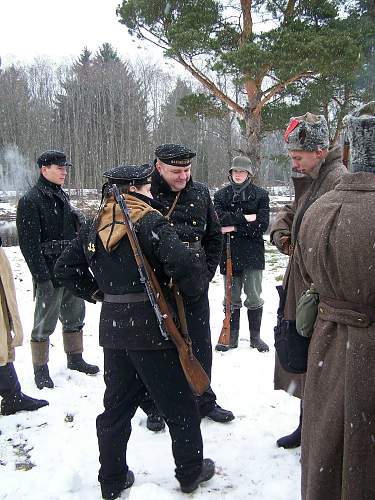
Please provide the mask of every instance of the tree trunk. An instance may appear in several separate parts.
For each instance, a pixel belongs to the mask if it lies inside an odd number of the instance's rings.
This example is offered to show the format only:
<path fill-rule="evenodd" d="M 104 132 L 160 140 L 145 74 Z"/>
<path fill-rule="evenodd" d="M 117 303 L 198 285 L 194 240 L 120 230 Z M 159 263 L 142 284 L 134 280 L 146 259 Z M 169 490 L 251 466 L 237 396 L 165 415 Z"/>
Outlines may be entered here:
<path fill-rule="evenodd" d="M 255 174 L 260 170 L 261 164 L 261 154 L 260 150 L 261 140 L 261 118 L 260 114 L 251 111 L 249 107 L 246 107 L 244 116 L 245 124 L 245 130 L 246 148 L 245 152 L 252 162 L 255 170 Z"/>

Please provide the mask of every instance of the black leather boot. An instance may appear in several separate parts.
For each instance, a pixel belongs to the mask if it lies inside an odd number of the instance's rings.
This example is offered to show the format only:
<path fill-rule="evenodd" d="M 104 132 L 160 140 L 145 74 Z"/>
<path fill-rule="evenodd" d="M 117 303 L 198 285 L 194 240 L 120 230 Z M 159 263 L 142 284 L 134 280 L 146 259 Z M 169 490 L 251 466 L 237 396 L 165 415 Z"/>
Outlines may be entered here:
<path fill-rule="evenodd" d="M 4 397 L 1 402 L 1 414 L 5 416 L 14 414 L 20 411 L 34 411 L 49 404 L 49 402 L 45 400 L 41 400 L 30 397 L 26 395 L 20 391 L 8 397 Z"/>
<path fill-rule="evenodd" d="M 128 470 L 126 480 L 124 481 L 119 481 L 115 483 L 101 483 L 102 498 L 106 500 L 113 500 L 119 498 L 124 490 L 130 488 L 134 483 L 135 478 L 134 473 L 130 470 Z"/>
<path fill-rule="evenodd" d="M 99 372 L 99 367 L 95 365 L 88 364 L 82 357 L 82 353 L 67 353 L 67 365 L 68 369 L 75 370 L 87 374 L 93 375 Z"/>
<path fill-rule="evenodd" d="M 260 352 L 269 352 L 269 347 L 260 337 L 261 320 L 262 320 L 263 307 L 253 310 L 247 309 L 248 318 L 250 334 L 250 347 L 255 348 Z"/>
<path fill-rule="evenodd" d="M 38 389 L 49 388 L 53 388 L 54 384 L 49 374 L 48 364 L 43 364 L 45 365 L 34 365 L 34 376 L 36 385 Z"/>
<path fill-rule="evenodd" d="M 195 480 L 188 484 L 181 484 L 180 487 L 182 492 L 186 493 L 190 493 L 196 490 L 201 483 L 207 481 L 213 477 L 215 473 L 215 464 L 213 460 L 207 458 L 203 460 L 202 469 L 199 475 Z"/>
<path fill-rule="evenodd" d="M 280 447 L 287 449 L 290 449 L 298 447 L 301 445 L 301 439 L 302 421 L 303 413 L 302 404 L 302 400 L 301 403 L 299 420 L 299 424 L 296 430 L 290 434 L 282 437 L 277 440 L 277 446 Z"/>

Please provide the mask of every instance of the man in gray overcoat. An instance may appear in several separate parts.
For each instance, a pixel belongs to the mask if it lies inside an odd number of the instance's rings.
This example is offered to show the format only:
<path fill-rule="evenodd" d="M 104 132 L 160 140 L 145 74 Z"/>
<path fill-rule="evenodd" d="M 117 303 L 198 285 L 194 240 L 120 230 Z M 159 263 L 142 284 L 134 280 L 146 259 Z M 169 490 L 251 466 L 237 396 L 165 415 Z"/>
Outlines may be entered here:
<path fill-rule="evenodd" d="M 335 189 L 323 196 L 306 212 L 298 238 L 295 254 L 296 265 L 303 279 L 299 293 L 304 291 L 312 282 L 320 296 L 318 312 L 310 345 L 304 396 L 304 409 L 302 439 L 302 500 L 369 500 L 375 498 L 375 390 L 374 377 L 375 355 L 375 107 L 374 100 L 345 119 L 351 154 L 351 169 L 354 173 L 345 175 Z"/>
<path fill-rule="evenodd" d="M 296 303 L 296 288 L 298 289 L 301 279 L 296 268 L 293 257 L 293 251 L 298 231 L 305 212 L 318 198 L 335 187 L 346 170 L 341 159 L 341 146 L 329 147 L 329 136 L 327 123 L 324 116 L 307 113 L 300 117 L 292 118 L 284 136 L 289 154 L 292 162 L 293 170 L 304 175 L 293 179 L 296 194 L 294 202 L 290 205 L 286 205 L 278 214 L 271 228 L 270 235 L 271 242 L 283 253 L 291 257 L 284 277 L 283 285 L 286 295 L 284 318 L 289 321 L 295 321 Z M 305 374 L 299 375 L 290 373 L 283 369 L 276 353 L 275 365 L 274 386 L 276 390 L 281 389 L 302 400 Z M 302 403 L 298 427 L 294 432 L 277 440 L 278 447 L 291 448 L 300 446 L 301 437 Z"/>

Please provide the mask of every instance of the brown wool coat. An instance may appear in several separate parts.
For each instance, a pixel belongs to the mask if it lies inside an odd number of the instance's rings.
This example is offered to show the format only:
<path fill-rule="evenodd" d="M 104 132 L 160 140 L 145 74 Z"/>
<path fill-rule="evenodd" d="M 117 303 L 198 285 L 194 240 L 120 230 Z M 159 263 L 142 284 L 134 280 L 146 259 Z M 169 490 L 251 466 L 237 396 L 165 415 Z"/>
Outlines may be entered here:
<path fill-rule="evenodd" d="M 304 411 L 302 431 L 302 500 L 373 500 L 375 496 L 375 323 L 375 204 L 375 174 L 360 172 L 346 175 L 335 189 L 321 198 L 307 211 L 300 232 L 295 252 L 295 263 L 301 273 L 305 288 L 312 281 L 320 295 L 319 312 L 310 346 L 304 398 Z M 354 303 L 350 305 L 324 302 L 327 298 Z M 370 306 L 370 312 L 373 317 L 368 320 L 362 311 L 365 305 Z"/>
<path fill-rule="evenodd" d="M 3 366 L 10 362 L 14 361 L 15 355 L 14 348 L 18 346 L 22 345 L 23 337 L 22 327 L 20 319 L 17 305 L 15 289 L 13 277 L 9 262 L 3 249 L 0 246 L 0 366 Z"/>
<path fill-rule="evenodd" d="M 341 178 L 347 171 L 345 167 L 342 163 L 342 154 L 341 147 L 336 146 L 329 151 L 325 161 L 321 166 L 315 179 L 298 178 L 294 179 L 295 186 L 296 198 L 293 204 L 285 206 L 278 214 L 271 228 L 270 235 L 271 242 L 275 244 L 280 249 L 279 243 L 278 243 L 281 234 L 289 235 L 293 244 L 296 238 L 296 226 L 306 208 L 306 204 L 314 201 L 327 192 L 331 190 L 337 185 Z M 284 315 L 287 320 L 295 320 L 296 304 L 300 295 L 300 289 L 301 277 L 292 257 L 291 256 L 284 278 L 283 286 L 288 282 L 287 294 Z M 274 382 L 274 388 L 277 390 L 282 389 L 295 396 L 301 398 L 303 394 L 303 390 L 305 375 L 298 375 L 287 372 L 282 368 L 276 355 L 275 363 Z"/>

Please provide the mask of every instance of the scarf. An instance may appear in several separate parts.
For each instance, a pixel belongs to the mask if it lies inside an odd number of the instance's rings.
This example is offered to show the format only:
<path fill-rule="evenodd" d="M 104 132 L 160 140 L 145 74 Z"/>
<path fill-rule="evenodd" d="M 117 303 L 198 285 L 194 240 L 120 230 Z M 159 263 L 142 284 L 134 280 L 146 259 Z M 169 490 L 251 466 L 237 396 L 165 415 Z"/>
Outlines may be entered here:
<path fill-rule="evenodd" d="M 115 249 L 121 240 L 127 233 L 124 216 L 119 206 L 116 201 L 113 195 L 106 202 L 98 217 L 97 233 L 102 242 L 105 249 L 109 253 Z M 152 208 L 150 205 L 134 196 L 127 194 L 123 196 L 129 209 L 131 222 L 134 224 L 144 217 L 150 211 L 158 211 Z"/>

